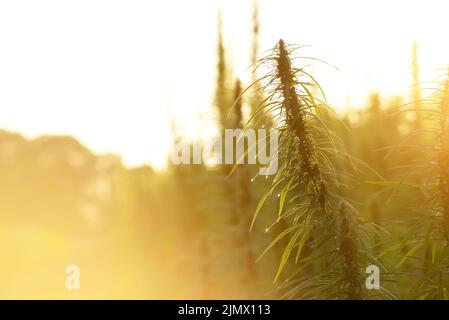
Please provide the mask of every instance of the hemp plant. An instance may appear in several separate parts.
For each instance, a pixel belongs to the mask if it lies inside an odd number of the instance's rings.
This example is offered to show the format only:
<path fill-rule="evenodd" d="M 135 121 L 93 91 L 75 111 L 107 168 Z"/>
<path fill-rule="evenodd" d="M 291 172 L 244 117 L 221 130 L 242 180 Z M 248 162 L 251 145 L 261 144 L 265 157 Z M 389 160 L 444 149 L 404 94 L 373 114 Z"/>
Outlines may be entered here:
<path fill-rule="evenodd" d="M 252 226 L 267 199 L 275 194 L 279 197 L 277 218 L 273 225 L 287 221 L 286 228 L 277 236 L 263 253 L 260 258 L 270 249 L 282 241 L 287 240 L 274 280 L 277 284 L 287 263 L 292 260 L 295 264 L 295 271 L 277 288 L 280 296 L 284 298 L 301 299 L 363 299 L 373 295 L 365 289 L 363 274 L 369 259 L 373 260 L 364 244 L 364 237 L 370 237 L 374 229 L 367 223 L 362 223 L 353 205 L 340 194 L 350 180 L 349 175 L 338 168 L 338 163 L 344 159 L 352 163 L 351 157 L 341 150 L 341 141 L 327 126 L 323 114 L 329 111 L 322 89 L 313 76 L 302 67 L 293 66 L 291 57 L 300 47 L 287 44 L 281 39 L 270 54 L 258 61 L 257 67 L 268 71 L 258 82 L 263 83 L 262 88 L 266 97 L 253 113 L 251 119 L 262 113 L 269 113 L 275 120 L 275 125 L 279 133 L 279 169 L 272 182 L 272 186 L 260 201 L 253 219 Z M 320 97 L 311 93 L 319 91 Z"/>
<path fill-rule="evenodd" d="M 449 253 L 449 73 L 441 83 L 430 100 L 432 108 L 422 110 L 427 114 L 427 119 L 435 125 L 423 130 L 434 139 L 433 151 L 428 151 L 425 166 L 420 166 L 422 173 L 428 176 L 425 186 L 429 198 L 421 208 L 424 215 L 410 228 L 408 240 L 411 244 L 407 253 L 399 264 L 407 260 L 422 261 L 417 266 L 416 262 L 412 271 L 416 276 L 416 280 L 410 291 L 414 298 L 425 299 L 449 299 L 449 279 L 448 275 Z"/>

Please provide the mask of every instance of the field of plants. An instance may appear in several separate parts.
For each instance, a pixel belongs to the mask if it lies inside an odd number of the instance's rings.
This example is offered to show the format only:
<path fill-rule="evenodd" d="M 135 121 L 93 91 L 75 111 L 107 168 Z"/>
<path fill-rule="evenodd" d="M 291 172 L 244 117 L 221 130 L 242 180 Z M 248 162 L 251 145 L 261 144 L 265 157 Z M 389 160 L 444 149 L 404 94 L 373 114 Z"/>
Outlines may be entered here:
<path fill-rule="evenodd" d="M 259 176 L 257 169 L 250 165 L 218 166 L 213 168 L 201 166 L 172 167 L 170 171 L 179 189 L 179 204 L 185 220 L 180 226 L 193 253 L 199 277 L 185 276 L 191 283 L 187 288 L 199 285 L 199 298 L 231 297 L 236 298 L 327 299 L 448 299 L 447 252 L 449 225 L 449 130 L 449 80 L 444 69 L 440 78 L 425 86 L 420 82 L 417 46 L 411 48 L 412 63 L 410 73 L 415 81 L 410 90 L 410 98 L 397 97 L 384 101 L 379 92 L 371 95 L 365 108 L 340 115 L 329 106 L 319 82 L 307 69 L 310 58 L 316 63 L 325 63 L 315 59 L 301 56 L 301 46 L 288 44 L 281 39 L 265 56 L 259 57 L 257 44 L 258 22 L 255 10 L 252 71 L 253 82 L 244 87 L 229 71 L 223 40 L 219 33 L 217 79 L 215 104 L 219 128 L 271 128 L 279 131 L 279 170 L 275 176 Z M 369 286 L 370 267 L 380 271 L 379 285 Z"/>
<path fill-rule="evenodd" d="M 0 297 L 33 298 L 107 298 L 218 299 L 449 299 L 449 73 L 442 65 L 440 78 L 431 83 L 420 83 L 419 45 L 410 49 L 412 83 L 409 96 L 384 98 L 381 92 L 372 92 L 363 108 L 341 110 L 328 103 L 325 90 L 308 66 L 327 63 L 316 58 L 302 56 L 303 47 L 280 39 L 265 53 L 259 47 L 259 19 L 256 5 L 254 10 L 251 61 L 247 72 L 252 81 L 245 83 L 234 75 L 222 34 L 222 24 L 219 16 L 215 97 L 210 106 L 215 115 L 217 130 L 264 128 L 278 131 L 278 169 L 275 175 L 259 175 L 259 164 L 174 164 L 167 160 L 167 170 L 158 172 L 147 166 L 129 169 L 114 155 L 96 155 L 70 137 L 47 136 L 30 141 L 17 134 L 0 131 L 0 218 L 2 267 Z M 69 260 L 80 265 L 83 276 L 83 290 L 69 293 L 54 278 Z M 184 138 L 173 121 L 172 130 L 175 144 Z M 371 281 L 372 270 L 379 270 L 378 279 Z M 245 143 L 247 153 L 254 146 Z"/>

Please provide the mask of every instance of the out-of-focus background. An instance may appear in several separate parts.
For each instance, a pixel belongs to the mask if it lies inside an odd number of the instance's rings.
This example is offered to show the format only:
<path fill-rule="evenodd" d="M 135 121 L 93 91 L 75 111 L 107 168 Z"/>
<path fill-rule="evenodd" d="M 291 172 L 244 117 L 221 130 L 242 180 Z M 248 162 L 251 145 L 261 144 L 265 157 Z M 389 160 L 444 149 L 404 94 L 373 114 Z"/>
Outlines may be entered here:
<path fill-rule="evenodd" d="M 338 112 L 329 120 L 350 151 L 386 177 L 392 174 L 389 168 L 408 161 L 397 154 L 384 160 L 386 151 L 381 148 L 397 143 L 411 130 L 421 126 L 418 117 L 397 112 L 401 105 L 424 98 L 429 82 L 435 80 L 449 61 L 449 44 L 440 33 L 447 28 L 447 4 L 442 1 L 292 1 L 284 0 L 236 1 L 133 1 L 38 1 L 19 0 L 0 2 L 0 140 L 0 298 L 256 298 L 272 297 L 273 279 L 283 248 L 279 245 L 253 267 L 248 260 L 257 258 L 277 234 L 276 227 L 268 229 L 276 213 L 276 202 L 268 203 L 249 238 L 234 239 L 246 226 L 232 222 L 232 213 L 239 205 L 240 214 L 250 217 L 269 182 L 259 177 L 250 182 L 251 194 L 242 205 L 229 200 L 226 178 L 221 169 L 203 166 L 173 166 L 168 160 L 168 151 L 179 136 L 196 141 L 207 141 L 219 128 L 216 103 L 221 90 L 233 91 L 235 78 L 239 77 L 245 88 L 253 79 L 251 64 L 282 37 L 290 43 L 311 45 L 298 52 L 327 61 L 331 66 L 310 60 L 310 68 L 324 89 L 329 103 Z M 383 199 L 374 185 L 363 185 L 351 194 L 367 205 L 360 211 L 364 216 L 381 222 L 383 216 L 399 217 L 408 214 L 400 209 L 403 199 L 378 208 Z M 72 264 L 79 265 L 81 273 L 81 290 L 67 290 L 65 268 Z M 253 101 L 251 95 L 242 102 L 248 111 Z M 352 129 L 351 134 L 341 125 L 340 120 Z M 226 81 L 220 83 L 220 71 Z M 228 97 L 229 108 L 233 100 Z"/>

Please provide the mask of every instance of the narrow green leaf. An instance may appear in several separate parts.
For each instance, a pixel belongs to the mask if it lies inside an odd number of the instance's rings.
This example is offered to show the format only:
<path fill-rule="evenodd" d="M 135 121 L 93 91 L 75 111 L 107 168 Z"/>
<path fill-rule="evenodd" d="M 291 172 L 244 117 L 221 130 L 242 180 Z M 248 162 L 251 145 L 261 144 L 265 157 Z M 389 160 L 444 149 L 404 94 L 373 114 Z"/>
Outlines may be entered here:
<path fill-rule="evenodd" d="M 278 218 L 280 218 L 282 213 L 286 197 L 288 193 L 289 189 L 291 185 L 295 179 L 295 177 L 292 177 L 288 183 L 286 187 L 285 186 L 280 194 L 279 207 L 278 214 Z"/>
<path fill-rule="evenodd" d="M 302 232 L 302 228 L 296 231 L 296 232 L 292 237 L 286 247 L 284 251 L 275 277 L 273 283 L 276 283 L 279 277 L 287 262 L 293 248 L 296 242 L 296 241 Z"/>
<path fill-rule="evenodd" d="M 386 186 L 397 185 L 401 183 L 400 181 L 375 181 L 369 180 L 371 181 L 365 181 L 366 183 L 381 186 Z"/>
<path fill-rule="evenodd" d="M 268 197 L 271 195 L 274 190 L 282 181 L 279 181 L 275 183 L 267 193 L 263 196 L 259 202 L 254 215 L 250 226 L 250 230 L 252 230 L 253 227 L 256 219 L 260 211 Z"/>
<path fill-rule="evenodd" d="M 416 252 L 422 245 L 423 244 L 418 244 L 409 249 L 407 253 L 403 255 L 402 259 L 400 261 L 395 267 L 397 268 L 401 266 L 406 260 L 409 256 Z"/>
<path fill-rule="evenodd" d="M 309 238 L 309 234 L 311 233 L 313 227 L 312 226 L 308 226 L 304 232 L 304 234 L 301 238 L 298 244 L 298 248 L 295 261 L 295 265 L 297 262 L 298 264 L 299 258 L 306 242 Z M 309 220 L 309 218 L 307 222 L 306 224 L 308 224 Z"/>
<path fill-rule="evenodd" d="M 275 245 L 283 238 L 289 233 L 294 230 L 300 227 L 300 225 L 295 225 L 286 229 L 279 234 L 269 245 L 262 253 L 257 259 L 256 262 L 260 261 L 263 256 Z"/>

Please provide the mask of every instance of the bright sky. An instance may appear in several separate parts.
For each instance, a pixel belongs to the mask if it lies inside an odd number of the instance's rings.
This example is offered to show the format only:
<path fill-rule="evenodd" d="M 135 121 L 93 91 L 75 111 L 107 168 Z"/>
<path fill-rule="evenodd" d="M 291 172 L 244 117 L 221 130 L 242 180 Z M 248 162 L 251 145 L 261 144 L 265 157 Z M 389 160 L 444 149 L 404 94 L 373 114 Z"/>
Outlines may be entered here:
<path fill-rule="evenodd" d="M 29 137 L 45 134 L 71 134 L 95 152 L 113 152 L 121 155 L 127 165 L 149 163 L 157 167 L 163 166 L 171 139 L 167 105 L 171 105 L 172 112 L 184 135 L 199 135 L 199 119 L 210 110 L 214 85 L 217 9 L 223 8 L 225 40 L 236 72 L 244 78 L 249 59 L 253 0 L 162 0 L 158 1 L 138 0 L 16 0 L 0 1 L 0 127 L 20 132 Z M 346 0 L 260 0 L 261 49 L 265 50 L 273 46 L 281 36 L 288 42 L 313 45 L 307 53 L 339 67 L 339 71 L 326 67 L 316 68 L 317 76 L 324 86 L 331 104 L 340 106 L 349 101 L 352 107 L 363 105 L 366 95 L 373 90 L 379 90 L 386 96 L 408 92 L 410 83 L 410 59 L 413 40 L 418 41 L 423 81 L 435 79 L 437 69 L 449 64 L 449 44 L 447 40 L 449 3 L 443 0 L 407 1 L 376 0 L 370 1 Z"/>

